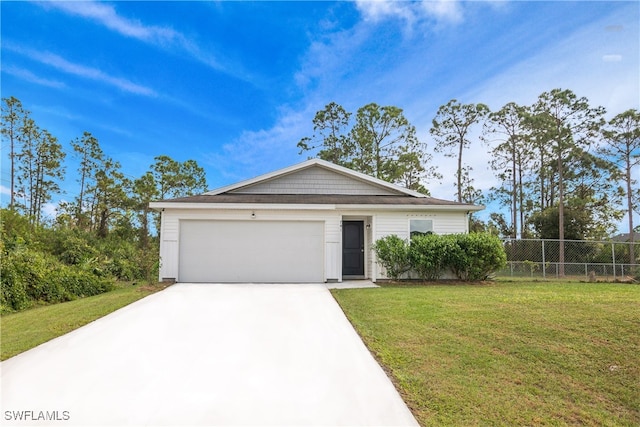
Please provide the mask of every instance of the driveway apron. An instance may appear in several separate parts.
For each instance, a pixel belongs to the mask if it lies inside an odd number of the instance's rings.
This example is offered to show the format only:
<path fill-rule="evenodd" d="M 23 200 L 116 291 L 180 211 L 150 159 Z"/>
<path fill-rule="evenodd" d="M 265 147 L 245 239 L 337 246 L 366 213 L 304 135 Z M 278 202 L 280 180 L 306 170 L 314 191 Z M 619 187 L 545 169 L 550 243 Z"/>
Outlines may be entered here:
<path fill-rule="evenodd" d="M 418 425 L 386 375 L 368 351 L 325 286 L 320 284 L 178 284 L 141 300 L 72 332 L 1 363 L 2 425 L 181 425 Z"/>

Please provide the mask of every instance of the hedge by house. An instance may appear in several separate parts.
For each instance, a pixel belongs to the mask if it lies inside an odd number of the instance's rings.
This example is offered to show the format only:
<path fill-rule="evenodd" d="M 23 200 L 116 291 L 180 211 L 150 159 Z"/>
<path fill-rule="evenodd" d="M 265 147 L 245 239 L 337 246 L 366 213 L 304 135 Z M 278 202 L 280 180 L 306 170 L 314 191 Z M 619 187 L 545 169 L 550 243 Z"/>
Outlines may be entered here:
<path fill-rule="evenodd" d="M 499 238 L 488 233 L 472 233 L 467 234 L 437 235 L 433 234 L 414 236 L 409 243 L 395 235 L 390 235 L 376 241 L 373 247 L 379 263 L 386 269 L 388 277 L 395 280 L 399 279 L 404 273 L 411 271 L 421 280 L 436 280 L 450 270 L 459 280 L 472 281 L 486 280 L 493 273 L 506 265 L 506 254 Z"/>

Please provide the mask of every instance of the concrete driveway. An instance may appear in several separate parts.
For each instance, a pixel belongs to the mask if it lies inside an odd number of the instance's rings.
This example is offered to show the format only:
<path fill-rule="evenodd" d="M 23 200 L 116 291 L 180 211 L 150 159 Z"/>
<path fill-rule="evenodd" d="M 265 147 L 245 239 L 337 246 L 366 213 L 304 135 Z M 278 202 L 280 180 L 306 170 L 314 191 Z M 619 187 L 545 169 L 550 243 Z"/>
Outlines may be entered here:
<path fill-rule="evenodd" d="M 383 371 L 372 357 L 324 285 L 250 284 L 178 284 L 117 311 L 88 325 L 1 363 L 2 409 L 0 425 L 181 425 L 418 425 Z M 28 421 L 15 422 L 19 416 Z"/>

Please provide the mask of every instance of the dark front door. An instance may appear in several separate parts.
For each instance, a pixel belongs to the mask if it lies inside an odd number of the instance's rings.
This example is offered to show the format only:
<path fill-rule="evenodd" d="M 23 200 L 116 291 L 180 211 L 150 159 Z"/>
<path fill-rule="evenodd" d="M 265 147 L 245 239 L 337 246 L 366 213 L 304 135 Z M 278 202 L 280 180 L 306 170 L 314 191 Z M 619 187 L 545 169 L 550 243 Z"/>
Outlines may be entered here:
<path fill-rule="evenodd" d="M 364 276 L 364 221 L 343 221 L 342 225 L 343 237 L 343 263 L 342 272 L 343 276 Z"/>

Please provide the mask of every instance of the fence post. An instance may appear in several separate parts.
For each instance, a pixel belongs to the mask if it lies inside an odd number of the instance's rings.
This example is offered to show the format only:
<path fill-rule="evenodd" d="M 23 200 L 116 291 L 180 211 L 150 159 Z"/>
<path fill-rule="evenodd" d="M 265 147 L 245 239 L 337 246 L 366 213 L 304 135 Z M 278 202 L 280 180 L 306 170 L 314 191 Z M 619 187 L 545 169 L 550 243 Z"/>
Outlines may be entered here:
<path fill-rule="evenodd" d="M 616 278 L 616 268 L 615 249 L 615 243 L 612 242 L 611 244 L 612 250 L 612 254 L 613 272 L 613 279 L 615 282 Z"/>
<path fill-rule="evenodd" d="M 544 239 L 541 240 L 542 256 L 542 263 L 543 279 L 546 279 L 546 269 L 545 254 Z"/>

